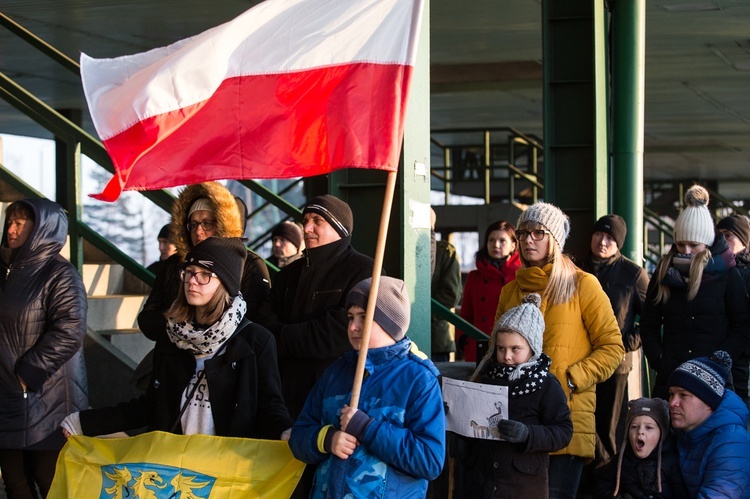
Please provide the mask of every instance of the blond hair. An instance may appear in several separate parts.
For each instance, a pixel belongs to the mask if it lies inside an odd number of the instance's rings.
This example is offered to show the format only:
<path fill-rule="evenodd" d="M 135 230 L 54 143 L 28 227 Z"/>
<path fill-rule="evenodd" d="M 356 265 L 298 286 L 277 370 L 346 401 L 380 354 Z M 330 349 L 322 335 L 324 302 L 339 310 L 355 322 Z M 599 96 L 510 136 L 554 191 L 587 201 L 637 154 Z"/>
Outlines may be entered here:
<path fill-rule="evenodd" d="M 691 301 L 696 297 L 700 287 L 703 272 L 712 255 L 710 250 L 707 246 L 703 251 L 695 254 L 691 259 L 690 265 L 687 300 Z M 654 273 L 658 285 L 656 297 L 654 299 L 654 303 L 658 304 L 660 303 L 665 304 L 668 300 L 670 296 L 670 287 L 662 283 L 668 270 L 672 264 L 672 259 L 678 252 L 676 245 L 673 245 L 669 252 L 661 258 Z"/>
<path fill-rule="evenodd" d="M 552 267 L 547 285 L 545 289 L 541 294 L 543 299 L 551 306 L 563 304 L 569 302 L 575 294 L 577 286 L 577 268 L 570 258 L 562 253 L 560 247 L 555 238 L 550 236 L 546 263 L 552 264 Z M 518 229 L 529 230 L 547 230 L 544 226 L 538 223 L 533 222 L 524 224 Z M 521 250 L 520 258 L 525 268 L 531 267 L 529 263 L 524 257 Z"/>

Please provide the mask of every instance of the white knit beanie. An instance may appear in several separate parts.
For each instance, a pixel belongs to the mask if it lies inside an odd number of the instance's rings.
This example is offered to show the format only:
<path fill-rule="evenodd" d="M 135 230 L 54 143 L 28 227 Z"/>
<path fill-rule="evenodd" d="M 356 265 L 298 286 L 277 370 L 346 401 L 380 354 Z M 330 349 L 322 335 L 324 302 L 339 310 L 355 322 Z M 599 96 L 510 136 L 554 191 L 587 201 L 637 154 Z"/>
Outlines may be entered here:
<path fill-rule="evenodd" d="M 714 223 L 710 213 L 707 207 L 709 200 L 709 195 L 705 188 L 698 185 L 694 185 L 686 192 L 685 197 L 686 208 L 679 214 L 674 226 L 674 242 L 689 242 L 702 243 L 709 247 L 713 245 L 715 237 Z"/>
<path fill-rule="evenodd" d="M 531 222 L 540 224 L 550 231 L 562 251 L 570 232 L 570 221 L 568 216 L 557 207 L 551 204 L 542 202 L 537 202 L 528 207 L 519 217 L 516 226 L 517 230 L 523 224 Z"/>

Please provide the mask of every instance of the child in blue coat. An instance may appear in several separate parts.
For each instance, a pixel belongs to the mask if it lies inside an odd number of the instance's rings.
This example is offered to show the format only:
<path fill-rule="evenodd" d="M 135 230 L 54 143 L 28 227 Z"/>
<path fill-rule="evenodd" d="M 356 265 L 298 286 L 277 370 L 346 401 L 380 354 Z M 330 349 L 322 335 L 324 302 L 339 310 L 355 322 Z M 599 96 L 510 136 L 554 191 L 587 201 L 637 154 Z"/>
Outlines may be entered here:
<path fill-rule="evenodd" d="M 329 367 L 311 392 L 299 417 L 292 429 L 289 445 L 296 458 L 309 464 L 318 464 L 311 497 L 403 498 L 426 496 L 428 481 L 440 475 L 445 455 L 445 419 L 437 371 L 431 361 L 412 352 L 412 343 L 406 335 L 410 318 L 410 301 L 403 281 L 383 276 L 380 280 L 358 410 L 348 406 L 362 338 L 366 308 L 372 279 L 361 280 L 347 295 L 347 305 L 349 321 L 348 338 L 354 350 Z"/>

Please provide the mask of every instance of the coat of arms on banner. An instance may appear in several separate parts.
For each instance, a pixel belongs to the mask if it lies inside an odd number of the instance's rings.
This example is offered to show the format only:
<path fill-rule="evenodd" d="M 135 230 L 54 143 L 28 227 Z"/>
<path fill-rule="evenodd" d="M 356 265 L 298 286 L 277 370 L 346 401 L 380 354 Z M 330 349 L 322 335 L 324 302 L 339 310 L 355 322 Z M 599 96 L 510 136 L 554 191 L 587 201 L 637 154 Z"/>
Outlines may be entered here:
<path fill-rule="evenodd" d="M 508 387 L 457 380 L 449 378 L 443 378 L 443 397 L 447 412 L 447 430 L 467 437 L 496 440 L 501 440 L 497 428 L 498 422 L 502 419 L 508 419 Z"/>
<path fill-rule="evenodd" d="M 204 474 L 175 467 L 142 462 L 140 463 L 123 463 L 115 465 L 106 465 L 101 467 L 102 479 L 102 486 L 100 499 L 116 499 L 133 498 L 137 499 L 156 498 L 208 498 L 216 478 Z"/>

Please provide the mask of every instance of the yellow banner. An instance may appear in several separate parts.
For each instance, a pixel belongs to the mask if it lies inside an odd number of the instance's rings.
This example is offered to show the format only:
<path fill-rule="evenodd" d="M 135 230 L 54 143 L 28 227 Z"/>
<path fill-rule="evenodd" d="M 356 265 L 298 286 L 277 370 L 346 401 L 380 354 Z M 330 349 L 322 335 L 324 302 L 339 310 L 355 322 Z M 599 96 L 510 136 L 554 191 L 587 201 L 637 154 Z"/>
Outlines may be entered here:
<path fill-rule="evenodd" d="M 72 498 L 160 499 L 165 498 L 183 499 L 216 498 L 289 498 L 302 474 L 305 465 L 293 457 L 286 442 L 197 435 L 184 436 L 161 432 L 152 432 L 129 438 L 106 439 L 80 436 L 70 437 L 58 458 L 55 477 L 48 497 L 53 499 Z"/>

